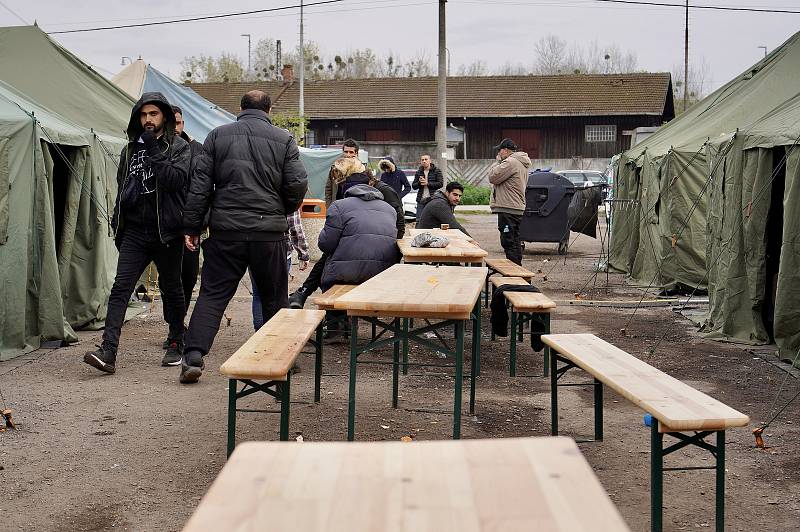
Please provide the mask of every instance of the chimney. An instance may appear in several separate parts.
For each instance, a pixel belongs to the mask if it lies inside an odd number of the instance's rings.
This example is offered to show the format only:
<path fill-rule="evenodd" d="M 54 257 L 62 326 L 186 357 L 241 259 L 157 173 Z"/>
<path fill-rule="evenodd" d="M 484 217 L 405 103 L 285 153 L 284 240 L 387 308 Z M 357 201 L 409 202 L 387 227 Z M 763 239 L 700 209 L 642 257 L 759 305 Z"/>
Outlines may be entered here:
<path fill-rule="evenodd" d="M 284 64 L 281 70 L 281 75 L 284 81 L 290 82 L 294 80 L 293 66 L 290 64 Z"/>

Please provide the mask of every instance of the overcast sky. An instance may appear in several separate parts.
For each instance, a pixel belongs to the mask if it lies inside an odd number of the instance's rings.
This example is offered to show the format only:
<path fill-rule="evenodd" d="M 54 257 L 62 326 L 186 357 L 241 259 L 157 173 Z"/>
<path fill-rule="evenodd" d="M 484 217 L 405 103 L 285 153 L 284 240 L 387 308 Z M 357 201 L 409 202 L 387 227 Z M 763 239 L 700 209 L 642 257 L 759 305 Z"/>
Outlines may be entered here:
<path fill-rule="evenodd" d="M 684 9 L 667 7 L 615 5 L 588 0 L 450 0 L 447 5 L 448 48 L 451 54 L 451 68 L 483 59 L 492 70 L 506 63 L 533 64 L 535 41 L 551 32 L 571 43 L 585 45 L 596 39 L 602 46 L 615 43 L 623 50 L 636 52 L 641 70 L 670 71 L 683 61 Z M 56 40 L 109 77 L 120 70 L 121 56 L 142 57 L 164 73 L 180 78 L 180 62 L 186 55 L 232 53 L 247 58 L 247 39 L 239 35 L 249 33 L 254 41 L 267 36 L 282 40 L 284 49 L 297 45 L 299 38 L 299 9 L 275 13 L 152 27 L 55 35 Z M 391 51 L 402 58 L 424 50 L 436 62 L 438 1 L 433 0 L 346 0 L 337 4 L 306 8 L 305 38 L 318 42 L 326 53 L 369 47 L 382 56 Z M 46 31 L 52 31 L 141 22 L 297 5 L 300 0 L 138 0 L 134 2 L 118 0 L 0 0 L 0 26 L 37 22 Z M 690 60 L 698 64 L 703 58 L 711 68 L 706 77 L 712 89 L 719 86 L 764 56 L 760 45 L 772 50 L 800 29 L 800 15 L 729 12 L 692 10 L 690 16 Z M 691 0 L 699 5 L 711 5 L 800 10 L 800 0 Z"/>

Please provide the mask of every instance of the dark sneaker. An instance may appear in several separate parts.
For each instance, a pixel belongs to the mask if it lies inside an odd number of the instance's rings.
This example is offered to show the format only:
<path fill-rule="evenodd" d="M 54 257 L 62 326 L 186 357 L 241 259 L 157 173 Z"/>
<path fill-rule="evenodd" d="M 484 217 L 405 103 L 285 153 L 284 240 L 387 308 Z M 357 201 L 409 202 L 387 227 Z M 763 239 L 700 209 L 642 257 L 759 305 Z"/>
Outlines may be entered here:
<path fill-rule="evenodd" d="M 170 340 L 167 350 L 162 360 L 162 366 L 176 366 L 180 364 L 183 357 L 183 343 L 175 340 Z"/>
<path fill-rule="evenodd" d="M 85 353 L 84 358 L 84 362 L 92 366 L 101 371 L 111 374 L 115 373 L 115 367 L 116 353 L 101 346 L 97 346 L 97 349 L 93 351 Z"/>
<path fill-rule="evenodd" d="M 289 308 L 294 309 L 302 309 L 304 306 L 306 301 L 310 294 L 310 292 L 302 286 L 293 293 L 289 295 Z"/>
<path fill-rule="evenodd" d="M 204 368 L 204 360 L 202 354 L 197 351 L 190 351 L 184 355 L 181 365 L 181 372 L 179 382 L 185 384 L 196 383 L 202 375 L 202 371 Z"/>

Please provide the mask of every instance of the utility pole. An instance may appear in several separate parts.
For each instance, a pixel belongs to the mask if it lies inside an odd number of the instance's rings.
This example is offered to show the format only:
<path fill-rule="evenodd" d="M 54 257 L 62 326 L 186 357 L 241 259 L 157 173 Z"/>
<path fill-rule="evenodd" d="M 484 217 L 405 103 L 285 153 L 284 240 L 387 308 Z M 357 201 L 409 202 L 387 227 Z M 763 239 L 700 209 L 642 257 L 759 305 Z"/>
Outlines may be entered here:
<path fill-rule="evenodd" d="M 301 142 L 305 135 L 304 126 L 304 69 L 304 22 L 303 18 L 304 14 L 304 7 L 303 0 L 300 0 L 300 44 L 299 49 L 300 61 L 299 84 L 300 82 L 299 95 L 299 107 L 300 129 L 300 138 L 297 142 Z"/>
<path fill-rule="evenodd" d="M 446 94 L 447 68 L 446 45 L 446 24 L 445 17 L 447 0 L 439 0 L 439 22 L 438 71 L 438 107 L 436 137 L 437 153 L 440 168 L 446 183 L 448 179 L 447 168 L 447 145 L 446 141 L 447 137 L 447 117 Z"/>
<path fill-rule="evenodd" d="M 685 112 L 688 106 L 688 84 L 689 86 L 688 72 L 689 56 L 688 58 L 689 44 L 689 0 L 686 0 L 685 17 L 685 38 L 684 85 L 683 110 Z"/>
<path fill-rule="evenodd" d="M 276 42 L 276 52 L 275 75 L 276 79 L 282 70 L 282 44 L 280 38 Z"/>
<path fill-rule="evenodd" d="M 249 34 L 241 34 L 242 37 L 247 37 L 248 43 L 248 54 L 247 71 L 248 75 L 250 74 L 251 70 L 251 34 L 247 33 Z"/>

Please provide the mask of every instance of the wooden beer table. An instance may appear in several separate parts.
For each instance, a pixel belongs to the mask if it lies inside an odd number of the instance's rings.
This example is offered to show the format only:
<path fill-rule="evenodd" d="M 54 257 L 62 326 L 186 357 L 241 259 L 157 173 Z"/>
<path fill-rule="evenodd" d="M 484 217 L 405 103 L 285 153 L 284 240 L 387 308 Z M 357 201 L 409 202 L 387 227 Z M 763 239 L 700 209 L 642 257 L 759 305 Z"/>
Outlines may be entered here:
<path fill-rule="evenodd" d="M 430 233 L 436 236 L 444 236 L 451 240 L 457 239 L 464 240 L 475 243 L 474 239 L 459 229 L 449 229 L 445 230 L 439 229 L 426 229 L 412 228 L 406 230 L 405 236 L 413 238 L 418 235 L 424 233 Z"/>
<path fill-rule="evenodd" d="M 394 442 L 282 442 L 245 442 L 238 446 L 184 528 L 184 532 L 214 532 L 222 530 L 289 530 L 301 532 L 468 532 L 487 531 L 522 532 L 537 531 L 584 532 L 593 531 L 613 532 L 630 530 L 571 438 L 529 438 L 456 441 Z"/>
<path fill-rule="evenodd" d="M 407 236 L 402 239 L 397 240 L 397 244 L 402 254 L 405 263 L 470 264 L 481 264 L 488 253 L 472 241 L 464 238 L 451 238 L 449 244 L 443 248 L 427 248 L 411 247 L 412 236 Z"/>
<path fill-rule="evenodd" d="M 404 370 L 408 365 L 454 367 L 455 373 L 453 439 L 460 438 L 463 369 L 463 351 L 465 323 L 472 320 L 472 361 L 469 374 L 470 386 L 470 413 L 474 413 L 475 393 L 475 367 L 479 366 L 480 348 L 480 296 L 487 271 L 485 267 L 440 266 L 397 264 L 358 286 L 335 300 L 334 307 L 339 310 L 345 310 L 350 318 L 351 336 L 348 413 L 348 440 L 354 440 L 356 388 L 356 368 L 361 354 L 388 345 L 393 345 L 392 407 L 397 408 L 400 359 L 400 352 L 402 347 Z M 408 363 L 408 345 L 409 341 L 455 358 L 455 364 Z M 363 346 L 358 345 L 358 319 L 365 320 L 382 331 Z M 438 344 L 425 337 L 424 334 L 454 328 L 455 348 Z M 391 319 L 382 322 L 381 317 Z M 416 327 L 412 319 L 418 319 Z"/>

